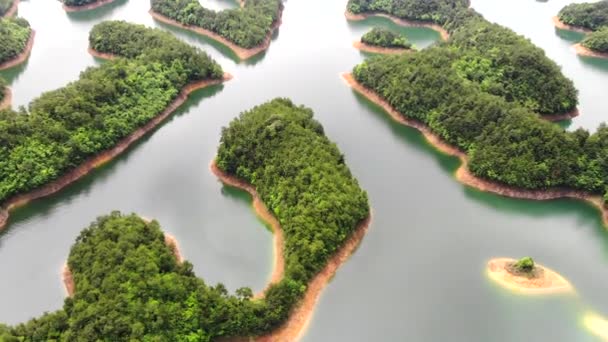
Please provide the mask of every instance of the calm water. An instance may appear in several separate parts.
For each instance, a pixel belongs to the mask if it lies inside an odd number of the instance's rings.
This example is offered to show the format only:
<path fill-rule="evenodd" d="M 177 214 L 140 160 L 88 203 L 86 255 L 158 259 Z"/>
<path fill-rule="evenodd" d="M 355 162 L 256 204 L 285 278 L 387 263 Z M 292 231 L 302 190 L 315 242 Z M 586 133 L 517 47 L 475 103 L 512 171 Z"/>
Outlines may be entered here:
<path fill-rule="evenodd" d="M 42 92 L 60 87 L 77 78 L 80 71 L 101 62 L 86 54 L 88 32 L 93 25 L 106 19 L 121 19 L 166 29 L 209 52 L 236 78 L 222 86 L 198 92 L 165 125 L 117 159 L 54 197 L 36 202 L 12 213 L 9 227 L 0 236 L 0 322 L 16 323 L 61 307 L 64 295 L 59 272 L 79 231 L 97 216 L 116 209 L 158 219 L 164 228 L 178 238 L 185 257 L 194 263 L 196 272 L 209 283 L 223 282 L 231 290 L 247 284 L 260 291 L 269 277 L 272 264 L 272 236 L 255 216 L 246 193 L 223 187 L 207 169 L 215 154 L 221 129 L 240 112 L 275 97 L 284 96 L 313 108 L 330 138 L 338 143 L 360 183 L 369 193 L 374 212 L 374 223 L 358 251 L 339 272 L 322 297 L 304 341 L 598 341 L 581 327 L 580 318 L 588 308 L 608 316 L 608 300 L 604 294 L 608 279 L 608 235 L 594 209 L 580 202 L 564 200 L 543 203 L 502 198 L 468 189 L 452 178 L 458 162 L 433 150 L 416 131 L 393 123 L 381 110 L 353 93 L 339 78 L 339 73 L 349 70 L 366 57 L 350 45 L 373 24 L 396 27 L 387 20 L 371 19 L 361 23 L 349 23 L 343 17 L 346 1 L 286 1 L 282 26 L 268 52 L 250 62 L 238 63 L 227 49 L 194 34 L 155 23 L 148 14 L 148 0 L 121 1 L 90 13 L 64 14 L 59 1 L 31 0 L 20 4 L 19 11 L 38 32 L 31 58 L 21 67 L 2 73 L 12 85 L 15 105 L 25 105 Z M 580 92 L 582 115 L 569 125 L 571 129 L 581 126 L 592 129 L 607 118 L 600 96 L 608 93 L 608 62 L 577 57 L 571 47 L 582 35 L 554 30 L 550 18 L 569 1 L 535 2 L 531 0 L 496 1 L 473 0 L 473 6 L 487 17 L 529 37 L 562 66 L 565 74 L 574 80 Z M 577 296 L 519 297 L 493 285 L 485 276 L 485 261 L 495 256 L 517 256 L 530 255 L 568 278 L 578 290 Z M 400 27 L 418 47 L 425 47 L 440 37 L 433 30 Z M 231 0 L 210 0 L 204 4 L 216 8 L 236 6 Z"/>

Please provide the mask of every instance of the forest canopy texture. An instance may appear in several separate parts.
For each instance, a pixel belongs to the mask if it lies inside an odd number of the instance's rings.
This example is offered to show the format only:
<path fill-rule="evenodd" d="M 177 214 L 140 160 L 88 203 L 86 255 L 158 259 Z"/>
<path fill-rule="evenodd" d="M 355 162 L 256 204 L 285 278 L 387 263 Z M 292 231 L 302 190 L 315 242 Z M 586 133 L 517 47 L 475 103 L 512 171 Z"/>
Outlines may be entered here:
<path fill-rule="evenodd" d="M 446 43 L 451 49 L 458 53 L 454 56 L 459 75 L 463 78 L 479 84 L 486 92 L 503 97 L 510 102 L 515 102 L 537 113 L 548 115 L 567 113 L 575 109 L 577 102 L 577 93 L 572 82 L 563 75 L 556 63 L 546 57 L 543 50 L 535 46 L 528 40 L 518 35 L 509 29 L 489 22 L 473 10 L 468 8 L 468 0 L 349 0 L 348 9 L 356 13 L 372 12 L 381 12 L 404 19 L 425 21 L 441 25 L 451 33 L 450 41 Z"/>
<path fill-rule="evenodd" d="M 22 18 L 2 18 L 0 21 L 0 64 L 16 58 L 26 49 L 28 41 L 32 32 L 28 21 Z"/>
<path fill-rule="evenodd" d="M 19 113 L 11 110 L 0 111 L 0 203 L 14 195 L 29 191 L 56 179 L 94 155 L 115 146 L 120 140 L 147 123 L 165 109 L 178 95 L 181 89 L 190 82 L 211 79 L 220 79 L 223 73 L 221 67 L 201 51 L 159 31 L 119 22 L 110 22 L 93 29 L 95 46 L 107 52 L 132 58 L 120 58 L 82 72 L 79 79 L 60 89 L 45 93 L 30 103 L 29 110 L 21 109 Z M 97 34 L 105 30 L 111 32 L 113 28 L 120 28 L 120 34 L 133 38 L 130 44 L 123 44 L 113 36 L 101 36 Z M 145 46 L 138 40 L 157 35 L 163 44 Z M 142 49 L 139 55 L 128 48 L 132 44 Z M 143 31 L 149 34 L 134 35 Z"/>
<path fill-rule="evenodd" d="M 563 112 L 576 106 L 576 94 L 570 81 L 562 76 L 558 67 L 544 56 L 541 50 L 508 29 L 489 23 L 472 10 L 454 12 L 451 40 L 411 55 L 387 56 L 372 58 L 355 67 L 353 73 L 358 82 L 376 92 L 401 113 L 428 125 L 432 131 L 448 142 L 464 150 L 470 158 L 469 170 L 479 177 L 512 186 L 529 189 L 568 188 L 582 190 L 597 194 L 607 194 L 608 176 L 608 127 L 602 124 L 594 135 L 582 129 L 570 132 L 539 118 L 535 113 Z"/>
<path fill-rule="evenodd" d="M 583 46 L 591 50 L 603 53 L 608 53 L 608 25 L 598 30 L 589 34 L 585 37 L 581 43 Z"/>
<path fill-rule="evenodd" d="M 154 341 L 208 341 L 221 337 L 243 337 L 260 335 L 271 331 L 282 323 L 302 297 L 311 278 L 324 267 L 330 258 L 344 243 L 370 212 L 367 195 L 359 186 L 347 167 L 343 156 L 334 143 L 330 142 L 308 108 L 296 106 L 286 99 L 276 99 L 242 114 L 223 130 L 217 161 L 218 167 L 230 174 L 252 183 L 268 207 L 278 219 L 284 231 L 286 264 L 284 279 L 266 289 L 263 299 L 253 299 L 251 288 L 241 288 L 230 296 L 223 285 L 209 286 L 195 276 L 190 263 L 177 264 L 156 222 L 147 223 L 135 215 L 126 216 L 116 213 L 100 218 L 81 233 L 71 250 L 68 263 L 73 275 L 76 291 L 74 297 L 66 299 L 63 309 L 14 327 L 0 326 L 0 337 L 3 341 L 67 340 L 90 341 L 100 340 L 115 341 L 145 340 Z"/>
<path fill-rule="evenodd" d="M 412 47 L 412 46 L 404 35 L 398 34 L 390 30 L 378 27 L 374 27 L 369 31 L 362 36 L 361 42 L 373 46 L 377 46 L 387 48 L 397 48 L 408 49 Z"/>
<path fill-rule="evenodd" d="M 202 7 L 198 0 L 151 0 L 152 10 L 157 13 L 184 24 L 199 27 L 215 33 L 243 48 L 253 48 L 262 44 L 266 38 L 271 33 L 276 22 L 281 18 L 282 0 L 246 0 L 243 7 L 224 10 L 218 12 Z"/>

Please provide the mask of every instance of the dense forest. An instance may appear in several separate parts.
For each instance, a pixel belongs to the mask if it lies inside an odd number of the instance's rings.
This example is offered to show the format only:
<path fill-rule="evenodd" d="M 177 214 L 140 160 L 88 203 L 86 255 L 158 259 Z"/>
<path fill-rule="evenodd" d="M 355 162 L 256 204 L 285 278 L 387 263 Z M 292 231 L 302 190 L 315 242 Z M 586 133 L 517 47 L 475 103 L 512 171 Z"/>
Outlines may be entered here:
<path fill-rule="evenodd" d="M 5 15 L 8 10 L 12 7 L 14 0 L 0 0 L 0 17 Z"/>
<path fill-rule="evenodd" d="M 504 97 L 491 94 L 484 90 L 481 84 L 463 79 L 460 56 L 461 52 L 448 45 L 429 48 L 412 55 L 388 56 L 372 58 L 354 68 L 354 75 L 358 82 L 378 93 L 400 112 L 429 126 L 432 131 L 451 144 L 457 146 L 469 155 L 469 169 L 477 176 L 504 184 L 527 189 L 570 188 L 583 190 L 599 194 L 606 194 L 608 182 L 608 126 L 602 125 L 594 135 L 581 129 L 569 133 L 558 126 L 541 119 L 529 109 L 516 103 L 506 101 Z"/>
<path fill-rule="evenodd" d="M 361 37 L 361 42 L 369 45 L 382 47 L 389 48 L 397 48 L 410 49 L 412 46 L 404 35 L 398 34 L 390 30 L 378 27 L 375 27 L 366 33 Z"/>
<path fill-rule="evenodd" d="M 186 25 L 197 26 L 215 33 L 243 48 L 253 48 L 261 45 L 273 29 L 273 27 L 280 18 L 282 7 L 282 0 L 246 0 L 244 6 L 239 8 L 223 10 L 218 12 L 202 7 L 198 0 L 151 0 L 152 10 L 157 13 Z"/>
<path fill-rule="evenodd" d="M 222 68 L 203 52 L 173 38 L 174 42 L 165 46 L 152 46 L 144 50 L 139 57 L 127 59 L 119 59 L 105 63 L 101 66 L 89 68 L 81 74 L 79 79 L 60 89 L 45 93 L 30 103 L 29 110 L 22 109 L 18 112 L 8 110 L 0 111 L 0 202 L 16 194 L 23 193 L 48 183 L 80 164 L 86 159 L 114 146 L 120 140 L 151 120 L 173 101 L 183 87 L 189 82 L 207 79 L 218 79 L 222 77 Z M 106 26 L 120 26 L 124 35 L 132 29 L 139 32 L 142 28 L 136 25 L 130 26 L 114 22 Z M 97 36 L 96 43 L 118 54 L 129 47 L 113 48 Z M 133 36 L 133 44 L 139 45 L 137 36 Z"/>
<path fill-rule="evenodd" d="M 348 7 L 351 12 L 354 6 L 356 13 L 379 12 L 390 14 L 405 19 L 423 20 L 443 25 L 451 34 L 450 41 L 441 44 L 448 45 L 457 52 L 454 63 L 460 76 L 464 79 L 480 84 L 483 90 L 489 93 L 503 97 L 508 101 L 517 103 L 538 113 L 547 115 L 567 113 L 575 109 L 577 102 L 577 93 L 572 82 L 563 75 L 557 64 L 548 58 L 543 51 L 528 40 L 509 29 L 489 22 L 473 10 L 468 8 L 468 1 L 452 0 L 436 0 L 432 1 L 420 0 L 350 0 Z"/>
<path fill-rule="evenodd" d="M 223 285 L 209 286 L 195 276 L 190 263 L 177 264 L 156 222 L 147 223 L 135 215 L 126 216 L 116 213 L 100 218 L 80 234 L 70 252 L 68 264 L 72 272 L 76 290 L 74 297 L 66 299 L 63 309 L 14 327 L 0 326 L 0 337 L 8 342 L 23 339 L 27 341 L 58 340 L 92 341 L 96 340 L 119 341 L 137 340 L 148 341 L 208 341 L 220 337 L 254 336 L 269 332 L 283 322 L 303 295 L 311 278 L 324 267 L 329 259 L 370 212 L 367 195 L 360 187 L 350 172 L 340 151 L 324 134 L 323 128 L 308 108 L 296 106 L 286 99 L 276 99 L 244 113 L 223 129 L 217 162 L 220 168 L 253 184 L 268 207 L 277 217 L 284 231 L 286 267 L 284 279 L 268 288 L 263 299 L 252 299 L 252 289 L 242 288 L 230 296 Z"/>
<path fill-rule="evenodd" d="M 557 17 L 564 23 L 570 25 L 584 28 L 595 31 L 604 26 L 608 26 L 608 0 L 603 0 L 593 3 L 576 3 L 570 4 L 561 9 Z"/>
<path fill-rule="evenodd" d="M 598 30 L 587 35 L 581 43 L 583 46 L 591 50 L 603 53 L 608 53 L 608 25 Z"/>
<path fill-rule="evenodd" d="M 0 64 L 11 60 L 17 57 L 25 50 L 32 31 L 28 22 L 22 18 L 2 18 L 0 21 Z"/>

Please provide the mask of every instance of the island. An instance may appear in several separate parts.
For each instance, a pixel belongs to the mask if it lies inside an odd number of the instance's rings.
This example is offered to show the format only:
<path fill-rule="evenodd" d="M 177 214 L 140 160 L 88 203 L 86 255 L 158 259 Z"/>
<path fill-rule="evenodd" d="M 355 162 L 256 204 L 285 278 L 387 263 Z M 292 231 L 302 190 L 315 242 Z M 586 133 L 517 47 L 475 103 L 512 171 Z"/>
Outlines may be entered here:
<path fill-rule="evenodd" d="M 360 40 L 353 43 L 354 47 L 362 51 L 374 53 L 387 54 L 397 54 L 412 50 L 412 44 L 408 42 L 405 35 L 398 34 L 390 30 L 378 27 L 374 27 L 362 36 Z"/>
<path fill-rule="evenodd" d="M 123 152 L 133 143 L 154 129 L 185 101 L 192 91 L 228 80 L 230 76 L 224 73 L 221 67 L 205 53 L 160 30 L 122 22 L 105 22 L 92 30 L 92 47 L 103 52 L 125 57 L 105 62 L 101 66 L 88 68 L 80 75 L 80 79 L 69 84 L 63 88 L 45 93 L 31 102 L 26 113 L 5 110 L 0 117 L 0 165 L 0 229 L 6 225 L 10 210 L 36 199 L 53 194 L 86 175 L 92 170 Z M 131 41 L 123 42 L 119 37 L 129 36 Z M 21 127 L 17 131 L 10 127 Z"/>
<path fill-rule="evenodd" d="M 525 257 L 518 260 L 507 258 L 498 258 L 490 260 L 487 265 L 488 276 L 494 281 L 505 288 L 521 293 L 528 294 L 541 294 L 564 293 L 575 291 L 568 281 L 558 274 L 548 268 L 534 262 L 532 258 Z"/>
<path fill-rule="evenodd" d="M 61 0 L 63 3 L 63 7 L 66 12 L 74 12 L 85 11 L 95 9 L 106 5 L 114 2 L 116 0 Z"/>
<path fill-rule="evenodd" d="M 219 149 L 211 170 L 228 186 L 236 186 L 252 194 L 257 212 L 272 224 L 274 233 L 281 236 L 280 252 L 270 284 L 261 295 L 255 296 L 250 288 L 242 287 L 230 295 L 223 284 L 209 285 L 194 274 L 192 264 L 187 261 L 179 262 L 158 223 L 144 219 L 135 214 L 127 215 L 116 212 L 100 217 L 81 233 L 71 249 L 64 278 L 74 295 L 66 299 L 62 309 L 13 327 L 0 325 L 0 337 L 30 340 L 95 340 L 101 338 L 113 341 L 129 339 L 147 340 L 153 337 L 163 340 L 186 340 L 207 341 L 221 339 L 255 339 L 259 341 L 296 341 L 305 329 L 320 295 L 337 270 L 356 249 L 368 229 L 371 213 L 366 192 L 361 189 L 346 164 L 344 156 L 325 135 L 322 125 L 314 119 L 312 110 L 280 97 L 243 113 L 223 129 Z"/>
<path fill-rule="evenodd" d="M 152 0 L 150 13 L 155 19 L 164 23 L 193 31 L 217 41 L 231 49 L 240 60 L 246 60 L 266 50 L 270 45 L 272 35 L 280 25 L 283 7 L 282 0 L 243 0 L 240 7 L 217 12 L 203 7 L 198 0 Z"/>
<path fill-rule="evenodd" d="M 558 16 L 554 17 L 554 24 L 560 29 L 569 30 L 586 33 L 586 37 L 579 43 L 574 46 L 575 50 L 579 55 L 593 57 L 604 58 L 608 58 L 608 0 L 602 0 L 594 3 L 580 3 L 570 4 L 561 9 Z"/>
<path fill-rule="evenodd" d="M 33 46 L 35 33 L 31 28 L 28 21 L 22 18 L 0 18 L 0 70 L 8 69 L 23 63 L 29 56 Z"/>
<path fill-rule="evenodd" d="M 10 17 L 14 16 L 17 12 L 18 8 L 19 0 L 0 0 L 0 17 Z"/>
<path fill-rule="evenodd" d="M 463 162 L 456 175 L 460 181 L 477 189 L 512 197 L 541 200 L 565 197 L 586 200 L 601 211 L 604 222 L 608 225 L 608 211 L 606 205 L 608 198 L 608 168 L 605 162 L 608 155 L 608 126 L 602 124 L 594 134 L 584 130 L 568 131 L 541 118 L 552 113 L 567 113 L 576 108 L 577 98 L 572 82 L 563 76 L 558 66 L 528 40 L 503 27 L 488 22 L 472 9 L 463 8 L 453 14 L 459 23 L 448 42 L 422 50 L 414 54 L 382 56 L 366 60 L 344 76 L 348 84 L 361 94 L 384 108 L 398 121 L 422 131 L 429 142 L 445 152 L 458 157 Z"/>

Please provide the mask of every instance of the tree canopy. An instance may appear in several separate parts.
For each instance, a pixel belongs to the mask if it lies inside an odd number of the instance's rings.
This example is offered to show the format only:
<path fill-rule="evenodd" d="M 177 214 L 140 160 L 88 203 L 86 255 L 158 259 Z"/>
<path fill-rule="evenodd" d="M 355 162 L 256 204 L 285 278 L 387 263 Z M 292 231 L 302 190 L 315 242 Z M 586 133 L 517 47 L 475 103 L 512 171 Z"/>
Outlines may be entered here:
<path fill-rule="evenodd" d="M 591 50 L 603 53 L 608 53 L 608 25 L 598 30 L 587 35 L 581 43 L 585 47 Z"/>
<path fill-rule="evenodd" d="M 99 67 L 90 67 L 81 74 L 79 79 L 62 88 L 45 93 L 30 103 L 28 110 L 23 109 L 19 112 L 8 110 L 0 111 L 0 203 L 14 195 L 26 192 L 52 181 L 79 165 L 86 159 L 115 146 L 120 140 L 147 123 L 165 109 L 176 97 L 182 88 L 189 82 L 207 79 L 219 79 L 222 75 L 222 68 L 205 54 L 174 38 L 174 44 L 146 48 L 145 53 L 135 58 L 110 61 Z M 112 48 L 113 38 L 108 36 L 106 43 L 103 37 L 97 36 L 97 43 L 118 54 L 123 54 L 121 47 Z M 133 44 L 137 45 L 138 37 L 133 35 Z M 176 59 L 165 59 L 171 55 Z"/>
<path fill-rule="evenodd" d="M 608 0 L 602 0 L 594 3 L 576 3 L 570 4 L 561 9 L 558 15 L 558 17 L 563 23 L 595 31 L 604 26 L 608 26 Z"/>
<path fill-rule="evenodd" d="M 361 41 L 363 43 L 374 46 L 378 46 L 388 48 L 398 48 L 409 49 L 413 46 L 407 40 L 405 35 L 398 34 L 390 30 L 378 27 L 374 27 L 369 31 L 362 36 Z"/>
<path fill-rule="evenodd" d="M 62 309 L 13 327 L 0 325 L 0 337 L 6 342 L 55 340 L 66 341 L 208 341 L 221 337 L 241 337 L 256 336 L 269 332 L 283 323 L 304 293 L 311 278 L 325 266 L 330 258 L 370 212 L 367 195 L 351 174 L 338 148 L 324 135 L 322 126 L 314 120 L 311 109 L 296 106 L 286 99 L 276 99 L 242 114 L 223 130 L 217 163 L 222 170 L 252 183 L 268 207 L 278 219 L 284 232 L 286 265 L 284 279 L 266 289 L 264 299 L 253 299 L 251 289 L 243 287 L 230 296 L 222 284 L 210 286 L 195 276 L 189 262 L 177 263 L 170 248 L 165 245 L 163 235 L 157 222 L 148 223 L 135 215 L 123 215 L 117 212 L 100 218 L 80 234 L 70 252 L 68 262 L 75 284 L 75 297 L 66 299 Z"/>
<path fill-rule="evenodd" d="M 243 48 L 253 48 L 261 45 L 272 30 L 275 23 L 279 20 L 282 9 L 282 0 L 246 0 L 244 6 L 239 8 L 223 10 L 218 12 L 202 7 L 198 0 L 151 0 L 152 10 L 162 15 L 186 25 L 197 26 L 215 33 Z"/>
<path fill-rule="evenodd" d="M 0 64 L 14 59 L 21 54 L 25 50 L 32 31 L 27 20 L 20 18 L 0 18 Z"/>

